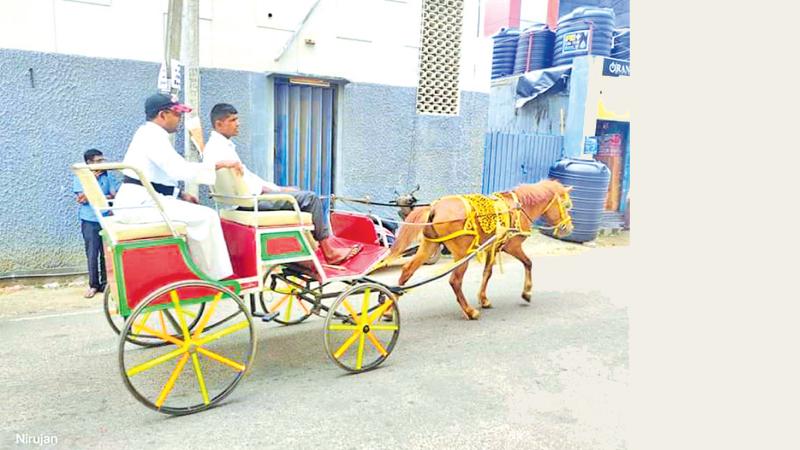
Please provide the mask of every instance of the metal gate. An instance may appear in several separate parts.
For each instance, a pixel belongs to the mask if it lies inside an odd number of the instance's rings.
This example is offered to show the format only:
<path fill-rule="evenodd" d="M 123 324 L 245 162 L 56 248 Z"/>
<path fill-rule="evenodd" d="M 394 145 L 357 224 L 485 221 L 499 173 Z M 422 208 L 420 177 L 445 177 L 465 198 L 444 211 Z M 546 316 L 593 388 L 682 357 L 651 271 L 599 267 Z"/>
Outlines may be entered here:
<path fill-rule="evenodd" d="M 533 183 L 548 177 L 549 168 L 563 156 L 563 136 L 558 136 L 518 133 L 512 133 L 490 132 L 485 135 L 483 177 L 481 193 L 486 194 L 510 189 L 521 183 Z"/>
<path fill-rule="evenodd" d="M 286 79 L 275 79 L 275 141 L 274 178 L 280 186 L 296 186 L 303 190 L 311 190 L 322 196 L 330 195 L 332 190 L 334 122 L 334 86 L 324 87 L 292 84 Z"/>

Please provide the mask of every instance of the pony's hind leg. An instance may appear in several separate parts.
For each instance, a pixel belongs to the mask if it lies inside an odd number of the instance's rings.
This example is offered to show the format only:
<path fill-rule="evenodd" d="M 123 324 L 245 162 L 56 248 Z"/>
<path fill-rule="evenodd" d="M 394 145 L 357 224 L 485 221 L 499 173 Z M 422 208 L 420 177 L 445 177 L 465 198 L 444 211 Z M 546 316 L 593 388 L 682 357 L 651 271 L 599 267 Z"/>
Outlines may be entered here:
<path fill-rule="evenodd" d="M 463 278 L 469 263 L 465 263 L 457 268 L 452 274 L 450 278 L 450 284 L 456 296 L 456 298 L 466 318 L 472 320 L 478 319 L 480 315 L 480 311 L 470 306 L 462 290 Z"/>
<path fill-rule="evenodd" d="M 422 265 L 433 255 L 440 243 L 433 242 L 423 239 L 417 251 L 410 261 L 403 266 L 401 275 L 399 279 L 398 284 L 402 286 L 408 281 L 419 268 Z"/>
<path fill-rule="evenodd" d="M 527 302 L 530 302 L 532 297 L 532 263 L 529 257 L 524 252 L 522 245 L 526 237 L 527 236 L 515 236 L 504 246 L 503 250 L 517 259 L 524 265 L 525 273 L 524 285 L 521 297 Z"/>
<path fill-rule="evenodd" d="M 492 308 L 492 303 L 488 298 L 486 294 L 486 290 L 488 285 L 488 282 L 492 275 L 494 260 L 498 255 L 490 251 L 487 255 L 484 268 L 482 282 L 479 293 L 479 298 L 480 304 L 482 308 Z"/>

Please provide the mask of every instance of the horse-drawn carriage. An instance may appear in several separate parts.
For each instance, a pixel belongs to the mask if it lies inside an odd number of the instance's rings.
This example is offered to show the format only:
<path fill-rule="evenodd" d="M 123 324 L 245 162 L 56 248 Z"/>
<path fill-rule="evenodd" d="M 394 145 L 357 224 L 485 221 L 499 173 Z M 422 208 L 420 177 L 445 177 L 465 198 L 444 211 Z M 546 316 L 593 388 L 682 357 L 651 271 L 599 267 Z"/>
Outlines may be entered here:
<path fill-rule="evenodd" d="M 475 231 L 476 239 L 465 254 L 454 246 L 456 261 L 443 271 L 415 284 L 392 286 L 369 277 L 370 272 L 384 263 L 389 251 L 375 231 L 373 219 L 366 215 L 334 210 L 329 214 L 333 238 L 342 246 L 361 245 L 361 251 L 340 265 L 327 264 L 322 252 L 308 236 L 313 227 L 310 214 L 301 212 L 293 197 L 283 194 L 250 195 L 241 180 L 226 168 L 219 171 L 212 195 L 218 205 L 251 207 L 253 211 L 219 208 L 220 219 L 234 272 L 233 277 L 218 281 L 209 278 L 193 263 L 185 236 L 187 225 L 170 220 L 149 180 L 135 167 L 116 163 L 72 166 L 102 226 L 109 284 L 104 301 L 108 321 L 119 334 L 119 367 L 125 385 L 138 401 L 160 412 L 177 415 L 201 411 L 221 402 L 237 386 L 253 364 L 257 343 L 254 320 L 296 324 L 314 315 L 324 318 L 323 335 L 324 349 L 332 361 L 349 372 L 360 372 L 376 368 L 386 360 L 395 347 L 401 326 L 397 298 L 416 286 L 465 270 L 467 262 L 486 250 L 497 251 L 497 236 Z M 143 224 L 124 223 L 103 213 L 114 210 L 99 188 L 93 170 L 133 170 L 152 199 L 163 221 Z M 293 211 L 258 211 L 258 201 L 267 198 L 288 200 L 295 206 Z M 405 267 L 403 278 L 425 260 L 430 249 L 423 243 L 414 260 Z M 563 217 L 561 196 L 557 201 Z"/>

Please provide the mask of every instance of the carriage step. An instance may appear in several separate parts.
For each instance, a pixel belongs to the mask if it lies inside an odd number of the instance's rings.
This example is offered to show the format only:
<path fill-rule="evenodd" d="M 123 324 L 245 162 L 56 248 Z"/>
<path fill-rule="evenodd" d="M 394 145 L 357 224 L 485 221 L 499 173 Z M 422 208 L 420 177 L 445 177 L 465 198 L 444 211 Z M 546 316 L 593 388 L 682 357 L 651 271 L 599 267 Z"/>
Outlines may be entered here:
<path fill-rule="evenodd" d="M 261 316 L 261 320 L 264 322 L 269 322 L 278 317 L 280 313 L 281 312 L 271 312 L 273 313 L 268 313 Z"/>

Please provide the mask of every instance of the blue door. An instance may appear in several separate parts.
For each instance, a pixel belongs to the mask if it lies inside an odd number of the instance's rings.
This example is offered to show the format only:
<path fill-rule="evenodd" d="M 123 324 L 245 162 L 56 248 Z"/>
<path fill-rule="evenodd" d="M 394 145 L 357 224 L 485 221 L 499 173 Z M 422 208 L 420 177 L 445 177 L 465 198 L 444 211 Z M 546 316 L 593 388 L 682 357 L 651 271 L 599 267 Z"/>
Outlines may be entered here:
<path fill-rule="evenodd" d="M 275 137 L 274 178 L 280 186 L 295 186 L 303 190 L 311 190 L 322 196 L 328 196 L 332 193 L 334 112 L 335 86 L 324 87 L 294 84 L 290 84 L 288 79 L 275 79 Z M 326 216 L 329 201 L 325 198 Z"/>

